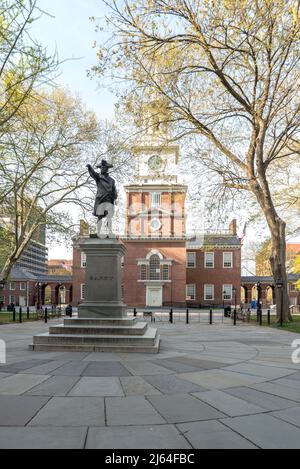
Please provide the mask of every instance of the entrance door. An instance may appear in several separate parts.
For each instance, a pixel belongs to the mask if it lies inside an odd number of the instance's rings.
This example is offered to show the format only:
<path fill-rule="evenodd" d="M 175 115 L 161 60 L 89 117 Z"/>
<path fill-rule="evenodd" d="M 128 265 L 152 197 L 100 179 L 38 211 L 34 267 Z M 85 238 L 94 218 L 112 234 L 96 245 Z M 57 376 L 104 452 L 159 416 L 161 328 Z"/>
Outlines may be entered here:
<path fill-rule="evenodd" d="M 147 287 L 147 292 L 146 305 L 150 307 L 161 307 L 162 305 L 162 287 L 160 286 L 156 287 L 152 286 L 151 287 Z"/>
<path fill-rule="evenodd" d="M 26 298 L 23 296 L 19 296 L 19 306 L 21 307 L 25 307 L 26 305 Z"/>

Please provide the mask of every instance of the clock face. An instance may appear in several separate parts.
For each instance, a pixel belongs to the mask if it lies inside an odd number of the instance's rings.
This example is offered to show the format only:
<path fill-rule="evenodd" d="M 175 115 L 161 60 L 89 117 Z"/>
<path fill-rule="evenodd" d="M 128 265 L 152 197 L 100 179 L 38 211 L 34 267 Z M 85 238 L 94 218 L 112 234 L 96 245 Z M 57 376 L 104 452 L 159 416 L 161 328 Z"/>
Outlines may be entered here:
<path fill-rule="evenodd" d="M 157 155 L 153 155 L 148 161 L 148 165 L 151 170 L 156 171 L 162 169 L 164 162 L 163 158 L 161 156 Z"/>
<path fill-rule="evenodd" d="M 158 231 L 161 227 L 162 225 L 159 219 L 157 218 L 153 218 L 150 223 L 151 230 L 154 231 Z"/>

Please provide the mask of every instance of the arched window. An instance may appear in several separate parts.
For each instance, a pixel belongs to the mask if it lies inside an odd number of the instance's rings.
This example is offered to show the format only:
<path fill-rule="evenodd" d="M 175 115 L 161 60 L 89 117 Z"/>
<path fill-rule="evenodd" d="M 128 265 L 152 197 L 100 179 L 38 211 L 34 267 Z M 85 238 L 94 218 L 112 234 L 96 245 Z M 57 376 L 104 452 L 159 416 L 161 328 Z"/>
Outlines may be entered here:
<path fill-rule="evenodd" d="M 149 266 L 150 264 L 150 280 L 160 280 L 160 259 L 158 255 L 155 254 L 150 257 L 150 261 Z"/>

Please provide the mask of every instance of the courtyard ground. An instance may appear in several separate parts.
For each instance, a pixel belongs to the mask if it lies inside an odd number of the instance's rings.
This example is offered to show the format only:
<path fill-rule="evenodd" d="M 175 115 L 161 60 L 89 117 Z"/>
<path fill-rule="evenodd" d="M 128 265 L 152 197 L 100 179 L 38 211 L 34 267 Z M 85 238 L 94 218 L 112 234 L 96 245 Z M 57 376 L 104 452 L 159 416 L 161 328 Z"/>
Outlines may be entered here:
<path fill-rule="evenodd" d="M 183 323 L 168 324 L 156 323 L 161 336 L 161 350 L 158 355 L 101 353 L 30 352 L 28 348 L 33 335 L 47 331 L 49 326 L 40 322 L 0 325 L 0 338 L 7 344 L 7 364 L 0 365 L 0 448 L 133 448 L 164 449 L 221 448 L 300 448 L 300 364 L 292 364 L 292 340 L 299 338 L 299 334 L 240 323 L 234 328 L 231 322 L 214 324 L 198 323 L 187 325 Z"/>

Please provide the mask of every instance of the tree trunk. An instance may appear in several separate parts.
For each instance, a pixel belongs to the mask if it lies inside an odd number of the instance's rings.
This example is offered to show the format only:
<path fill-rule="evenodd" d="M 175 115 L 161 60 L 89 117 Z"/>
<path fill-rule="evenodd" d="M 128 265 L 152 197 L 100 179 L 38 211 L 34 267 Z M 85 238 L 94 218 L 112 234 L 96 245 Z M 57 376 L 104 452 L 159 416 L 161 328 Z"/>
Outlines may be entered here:
<path fill-rule="evenodd" d="M 272 247 L 272 253 L 270 257 L 270 263 L 274 280 L 277 316 L 277 322 L 287 321 L 291 319 L 289 308 L 288 285 L 286 267 L 286 244 L 285 231 L 286 223 L 278 217 L 276 220 L 276 229 L 271 231 Z"/>

